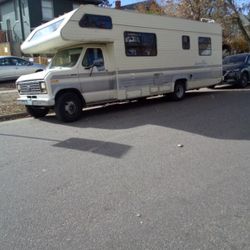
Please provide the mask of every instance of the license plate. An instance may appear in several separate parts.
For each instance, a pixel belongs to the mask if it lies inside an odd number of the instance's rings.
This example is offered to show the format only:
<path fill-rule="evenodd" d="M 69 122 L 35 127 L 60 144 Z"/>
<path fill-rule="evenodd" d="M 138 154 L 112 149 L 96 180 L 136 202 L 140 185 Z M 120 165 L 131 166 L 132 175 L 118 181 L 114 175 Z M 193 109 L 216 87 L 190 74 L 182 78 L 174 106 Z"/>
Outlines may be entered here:
<path fill-rule="evenodd" d="M 18 102 L 19 104 L 28 105 L 32 105 L 32 100 L 19 100 Z"/>

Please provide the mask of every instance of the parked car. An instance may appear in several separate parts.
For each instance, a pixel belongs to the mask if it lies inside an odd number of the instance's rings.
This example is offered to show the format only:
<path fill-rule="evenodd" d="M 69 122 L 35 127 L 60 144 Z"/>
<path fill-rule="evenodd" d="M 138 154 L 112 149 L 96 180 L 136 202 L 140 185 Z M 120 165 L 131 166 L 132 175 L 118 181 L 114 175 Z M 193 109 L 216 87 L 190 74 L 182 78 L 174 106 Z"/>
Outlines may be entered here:
<path fill-rule="evenodd" d="M 236 84 L 241 87 L 244 88 L 248 85 L 250 78 L 250 53 L 246 53 L 242 54 L 239 54 L 225 57 L 223 61 L 223 74 L 224 78 L 223 83 L 234 84 Z"/>
<path fill-rule="evenodd" d="M 22 75 L 43 71 L 46 67 L 45 65 L 40 64 L 36 64 L 18 57 L 10 56 L 0 56 L 0 81 L 11 80 L 15 80 Z"/>

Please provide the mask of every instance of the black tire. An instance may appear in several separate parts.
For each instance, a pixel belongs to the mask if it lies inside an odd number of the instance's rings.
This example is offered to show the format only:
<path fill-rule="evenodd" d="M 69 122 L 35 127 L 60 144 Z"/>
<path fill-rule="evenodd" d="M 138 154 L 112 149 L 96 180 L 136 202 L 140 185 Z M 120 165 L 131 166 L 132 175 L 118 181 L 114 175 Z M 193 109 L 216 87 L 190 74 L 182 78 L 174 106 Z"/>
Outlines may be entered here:
<path fill-rule="evenodd" d="M 247 87 L 248 83 L 249 78 L 248 80 L 248 74 L 247 73 L 243 73 L 241 76 L 239 83 L 240 84 L 238 84 L 240 88 L 243 88 Z"/>
<path fill-rule="evenodd" d="M 174 101 L 178 101 L 183 99 L 185 96 L 186 87 L 185 89 L 185 83 L 181 81 L 177 81 L 175 84 L 174 88 L 174 92 L 170 94 L 172 95 L 171 96 Z"/>
<path fill-rule="evenodd" d="M 206 87 L 210 89 L 215 89 L 216 85 L 212 85 L 210 86 Z"/>
<path fill-rule="evenodd" d="M 33 117 L 35 118 L 39 118 L 43 117 L 47 115 L 49 111 L 49 108 L 45 107 L 38 107 L 30 106 L 26 106 L 26 109 L 29 114 Z"/>
<path fill-rule="evenodd" d="M 61 94 L 56 100 L 55 111 L 55 112 L 58 119 L 64 122 L 73 122 L 77 120 L 81 117 L 82 111 L 82 103 L 78 95 L 72 92 L 69 92 Z"/>

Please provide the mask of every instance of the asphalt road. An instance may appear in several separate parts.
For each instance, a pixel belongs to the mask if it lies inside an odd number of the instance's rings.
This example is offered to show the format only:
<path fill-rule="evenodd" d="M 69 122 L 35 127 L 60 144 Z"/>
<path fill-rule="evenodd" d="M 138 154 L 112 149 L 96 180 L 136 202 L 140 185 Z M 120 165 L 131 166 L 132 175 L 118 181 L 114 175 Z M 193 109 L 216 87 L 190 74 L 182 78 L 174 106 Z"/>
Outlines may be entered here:
<path fill-rule="evenodd" d="M 143 103 L 136 102 L 122 105 L 116 105 L 85 111 L 81 120 L 72 124 L 60 124 L 53 115 L 38 121 L 31 118 L 0 123 L 0 249 L 66 249 L 99 249 L 103 250 L 120 249 L 191 249 L 250 249 L 250 88 L 243 90 L 228 88 L 214 90 L 192 91 L 183 102 L 172 102 L 161 98 L 149 100 Z"/>

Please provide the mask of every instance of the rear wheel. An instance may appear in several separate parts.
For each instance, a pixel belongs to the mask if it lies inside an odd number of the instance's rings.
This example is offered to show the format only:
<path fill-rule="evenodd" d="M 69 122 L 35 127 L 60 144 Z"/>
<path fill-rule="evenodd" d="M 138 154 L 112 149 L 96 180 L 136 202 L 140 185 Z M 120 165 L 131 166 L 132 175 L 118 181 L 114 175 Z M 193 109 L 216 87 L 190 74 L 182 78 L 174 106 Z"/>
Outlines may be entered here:
<path fill-rule="evenodd" d="M 67 92 L 69 93 L 64 93 L 59 96 L 56 101 L 55 110 L 56 115 L 59 120 L 66 122 L 72 122 L 77 120 L 81 117 L 82 109 L 82 103 L 78 95 L 72 92 Z"/>
<path fill-rule="evenodd" d="M 35 118 L 39 118 L 43 117 L 47 115 L 49 111 L 49 108 L 45 107 L 38 107 L 30 106 L 26 106 L 26 109 L 29 114 L 33 117 Z"/>
<path fill-rule="evenodd" d="M 178 101 L 184 98 L 185 96 L 185 91 L 186 91 L 185 87 L 185 83 L 182 81 L 177 81 L 175 84 L 174 91 L 171 95 L 172 99 L 176 101 Z"/>
<path fill-rule="evenodd" d="M 247 73 L 243 73 L 241 76 L 240 80 L 238 85 L 242 88 L 243 88 L 247 87 L 248 83 L 248 74 Z"/>

